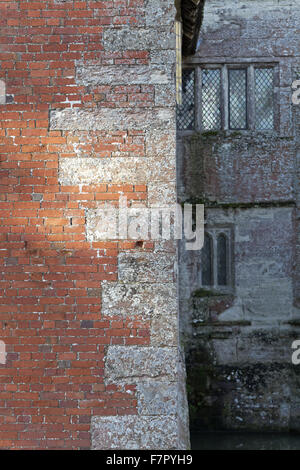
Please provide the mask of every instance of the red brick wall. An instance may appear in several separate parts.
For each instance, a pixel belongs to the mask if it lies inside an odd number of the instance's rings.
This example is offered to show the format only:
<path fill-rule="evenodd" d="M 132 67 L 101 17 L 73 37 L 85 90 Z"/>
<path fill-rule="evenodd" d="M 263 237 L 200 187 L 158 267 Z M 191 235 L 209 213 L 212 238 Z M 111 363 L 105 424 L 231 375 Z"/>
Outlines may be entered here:
<path fill-rule="evenodd" d="M 111 344 L 130 345 L 149 344 L 149 323 L 101 316 L 101 280 L 117 280 L 117 255 L 119 250 L 134 247 L 133 242 L 87 242 L 85 231 L 85 209 L 94 207 L 102 200 L 117 200 L 121 191 L 131 200 L 147 199 L 147 187 L 143 185 L 110 185 L 62 187 L 58 181 L 58 157 L 72 155 L 70 144 L 76 137 L 73 132 L 49 131 L 49 110 L 63 107 L 132 106 L 139 100 L 145 106 L 153 101 L 152 86 L 95 87 L 75 86 L 75 60 L 98 59 L 100 63 L 129 64 L 148 64 L 148 51 L 103 52 L 102 28 L 126 24 L 143 24 L 144 10 L 142 0 L 95 1 L 0 1 L 0 78 L 6 82 L 7 105 L 0 105 L 0 176 L 1 180 L 0 207 L 1 272 L 0 279 L 0 339 L 6 342 L 8 363 L 0 366 L 0 448 L 90 448 L 90 415 L 136 414 L 136 397 L 113 385 L 105 386 L 103 379 L 105 348 Z M 92 151 L 108 157 L 112 151 L 143 153 L 143 136 L 134 131 L 111 136 L 98 131 L 87 133 L 85 145 Z"/>

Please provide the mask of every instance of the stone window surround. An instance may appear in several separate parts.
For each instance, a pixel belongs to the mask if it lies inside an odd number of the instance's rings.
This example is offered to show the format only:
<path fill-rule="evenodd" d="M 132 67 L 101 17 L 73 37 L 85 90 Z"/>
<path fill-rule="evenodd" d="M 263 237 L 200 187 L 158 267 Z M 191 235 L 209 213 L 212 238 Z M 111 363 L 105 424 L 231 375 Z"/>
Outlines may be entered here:
<path fill-rule="evenodd" d="M 221 293 L 234 293 L 234 261 L 233 256 L 234 252 L 233 247 L 234 240 L 233 231 L 233 226 L 226 225 L 212 225 L 214 226 L 206 225 L 205 228 L 205 233 L 211 237 L 212 241 L 212 263 L 213 281 L 213 285 L 203 285 L 202 280 L 202 269 L 200 269 L 199 277 L 200 281 L 200 285 L 205 289 L 212 289 Z M 217 240 L 219 235 L 223 234 L 227 240 L 227 252 L 226 256 L 227 260 L 227 285 L 218 286 L 217 279 L 218 275 L 217 258 Z M 200 253 L 200 259 L 201 257 L 202 250 Z"/>
<path fill-rule="evenodd" d="M 233 129 L 229 129 L 228 120 L 228 79 L 227 68 L 247 68 L 247 114 L 248 128 L 237 131 L 243 134 L 257 132 L 267 134 L 280 132 L 279 80 L 279 62 L 269 61 L 266 59 L 260 60 L 246 59 L 232 60 L 229 62 L 217 58 L 208 60 L 197 57 L 187 60 L 183 65 L 183 69 L 189 69 L 193 68 L 195 71 L 195 92 L 194 99 L 195 121 L 195 128 L 192 130 L 187 130 L 177 129 L 178 134 L 183 136 L 192 134 L 195 132 L 207 132 L 201 128 L 201 73 L 201 68 L 221 68 L 221 129 L 216 129 L 216 131 L 236 132 L 237 130 Z M 259 130 L 255 129 L 255 112 L 254 108 L 255 104 L 254 85 L 254 69 L 258 67 L 261 68 L 274 68 L 274 95 L 273 99 L 274 113 L 274 130 Z"/>

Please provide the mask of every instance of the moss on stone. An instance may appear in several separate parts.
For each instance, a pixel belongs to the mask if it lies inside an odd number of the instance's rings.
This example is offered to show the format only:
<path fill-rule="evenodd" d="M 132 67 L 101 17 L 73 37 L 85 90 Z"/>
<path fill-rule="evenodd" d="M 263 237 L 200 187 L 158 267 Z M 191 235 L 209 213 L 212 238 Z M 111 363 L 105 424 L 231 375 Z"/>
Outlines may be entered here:
<path fill-rule="evenodd" d="M 203 289 L 205 288 L 201 288 L 194 291 L 193 290 L 192 297 L 195 298 L 202 298 L 220 296 L 227 295 L 213 290 Z"/>

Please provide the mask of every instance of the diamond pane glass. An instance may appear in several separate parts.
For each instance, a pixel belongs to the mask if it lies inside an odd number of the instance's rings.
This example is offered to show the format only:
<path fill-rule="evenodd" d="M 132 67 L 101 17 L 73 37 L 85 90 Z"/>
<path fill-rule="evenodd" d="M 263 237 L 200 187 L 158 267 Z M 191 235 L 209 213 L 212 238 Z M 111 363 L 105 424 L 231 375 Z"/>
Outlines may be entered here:
<path fill-rule="evenodd" d="M 218 271 L 217 275 L 218 283 L 219 286 L 223 286 L 227 285 L 228 281 L 227 280 L 227 240 L 225 235 L 224 234 L 220 234 L 217 239 L 217 267 Z"/>
<path fill-rule="evenodd" d="M 273 68 L 256 68 L 255 71 L 255 125 L 256 129 L 269 130 L 273 129 L 274 125 L 273 100 Z"/>
<path fill-rule="evenodd" d="M 206 286 L 210 286 L 213 285 L 213 279 L 212 258 L 212 239 L 209 235 L 205 234 L 204 241 L 204 245 L 202 249 L 202 254 L 201 258 L 202 266 L 202 285 Z"/>
<path fill-rule="evenodd" d="M 220 104 L 221 82 L 221 73 L 220 69 L 202 69 L 202 126 L 203 130 L 221 129 L 221 109 Z"/>
<path fill-rule="evenodd" d="M 247 92 L 246 94 L 247 80 L 246 69 L 229 69 L 229 129 L 246 129 L 247 125 Z"/>
<path fill-rule="evenodd" d="M 194 85 L 194 79 L 195 73 L 193 69 L 186 69 L 182 71 L 182 105 L 177 106 L 177 129 L 182 130 L 194 130 L 194 92 L 195 94 Z"/>

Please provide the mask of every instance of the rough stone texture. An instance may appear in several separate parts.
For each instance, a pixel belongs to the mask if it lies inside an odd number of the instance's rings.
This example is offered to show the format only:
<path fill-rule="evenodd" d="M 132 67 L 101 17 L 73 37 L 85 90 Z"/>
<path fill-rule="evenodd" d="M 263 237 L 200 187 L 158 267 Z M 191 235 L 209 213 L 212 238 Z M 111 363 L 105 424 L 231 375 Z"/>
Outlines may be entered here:
<path fill-rule="evenodd" d="M 176 316 L 168 316 L 161 315 L 157 316 L 152 316 L 151 322 L 150 335 L 152 344 L 158 346 L 164 346 L 166 347 L 171 346 L 175 346 L 178 342 L 178 334 L 176 330 L 177 320 Z"/>
<path fill-rule="evenodd" d="M 197 134 L 185 139 L 184 144 L 183 157 L 180 162 L 180 177 L 179 195 L 180 199 L 191 198 L 197 198 L 212 201 L 220 201 L 224 203 L 278 201 L 292 201 L 294 188 L 294 162 L 295 142 L 288 137 L 280 137 L 276 134 L 272 135 L 265 135 L 261 133 L 248 133 L 244 135 L 238 132 L 232 133 L 217 132 L 216 135 Z"/>
<path fill-rule="evenodd" d="M 106 55 L 112 57 L 119 55 L 120 47 L 128 57 L 141 56 L 141 62 L 128 61 L 123 63 L 94 59 L 76 62 L 76 85 L 96 90 L 100 106 L 66 109 L 56 109 L 51 112 L 51 129 L 62 131 L 67 138 L 64 154 L 59 161 L 59 183 L 66 186 L 78 186 L 81 195 L 83 185 L 134 185 L 134 188 L 145 187 L 147 191 L 146 205 L 167 206 L 176 202 L 175 176 L 175 93 L 173 76 L 175 68 L 174 4 L 167 0 L 161 2 L 150 0 L 144 4 L 143 14 L 136 26 L 125 25 L 117 28 L 103 28 L 103 46 Z M 133 345 L 135 340 L 133 332 L 125 342 L 118 337 L 108 346 L 104 364 L 104 377 L 107 385 L 124 387 L 127 383 L 136 386 L 137 416 L 94 416 L 92 423 L 93 448 L 101 449 L 112 448 L 152 448 L 167 449 L 188 447 L 187 417 L 184 386 L 180 383 L 184 375 L 183 368 L 179 370 L 178 347 L 178 328 L 175 273 L 176 253 L 173 241 L 172 248 L 165 249 L 164 245 L 153 251 L 121 251 L 118 255 L 118 282 L 103 282 L 101 299 L 103 318 L 119 325 L 121 317 L 124 325 L 131 325 L 132 332 L 141 330 L 138 345 Z M 102 242 L 101 219 L 97 214 L 98 203 L 86 207 L 86 237 L 90 243 Z M 142 329 L 141 322 L 148 326 Z"/>
<path fill-rule="evenodd" d="M 171 254 L 162 253 L 159 257 L 152 253 L 130 253 L 126 252 L 119 255 L 119 280 L 125 282 L 133 282 L 138 279 L 142 282 L 171 282 L 174 278 L 174 256 Z"/>
<path fill-rule="evenodd" d="M 108 383 L 120 382 L 131 383 L 135 383 L 139 377 L 148 377 L 154 379 L 164 377 L 168 380 L 175 380 L 177 372 L 177 363 L 178 359 L 172 348 L 163 348 L 130 346 L 110 346 L 107 355 L 105 369 L 105 378 Z"/>
<path fill-rule="evenodd" d="M 148 109 L 144 108 L 131 110 L 122 108 L 118 109 L 100 108 L 95 111 L 91 110 L 83 110 L 76 108 L 72 109 L 56 110 L 51 112 L 51 128 L 61 130 L 105 130 L 109 131 L 116 130 L 127 130 L 157 129 L 173 128 L 175 120 L 175 111 L 168 108 L 160 107 L 162 108 Z"/>
<path fill-rule="evenodd" d="M 135 282 L 130 284 L 118 282 L 119 283 L 103 283 L 102 294 L 102 314 L 105 316 L 137 316 L 148 319 L 160 315 L 170 316 L 169 315 L 177 316 L 176 288 L 173 283 L 137 283 Z M 165 300 L 166 298 L 170 299 L 166 304 Z"/>
<path fill-rule="evenodd" d="M 60 177 L 60 181 L 65 185 L 93 184 L 110 183 L 122 183 L 130 181 L 132 184 L 136 183 L 146 183 L 148 174 L 147 171 L 148 167 L 147 160 L 133 157 L 127 157 L 116 158 L 65 158 L 61 160 L 59 173 Z"/>
<path fill-rule="evenodd" d="M 99 85 L 126 85 L 129 83 L 132 85 L 143 85 L 147 84 L 156 85 L 167 84 L 171 82 L 171 77 L 166 74 L 172 72 L 163 65 L 150 67 L 148 65 L 132 66 L 123 66 L 122 70 L 122 74 L 120 74 L 120 67 L 116 65 L 112 66 L 102 66 L 101 64 L 92 62 L 91 64 L 85 63 L 81 64 L 77 64 L 77 71 L 76 80 L 79 85 L 90 85 L 94 86 Z M 163 108 L 166 104 L 162 102 L 161 104 Z"/>
<path fill-rule="evenodd" d="M 138 384 L 137 389 L 138 409 L 140 414 L 144 415 L 155 416 L 168 415 L 172 415 L 176 406 L 177 402 L 177 388 L 175 384 L 170 387 L 170 383 L 161 381 L 153 382 L 148 381 L 143 383 Z"/>
<path fill-rule="evenodd" d="M 189 417 L 189 410 L 186 389 L 187 380 L 186 371 L 186 365 L 184 351 L 180 344 L 179 355 L 179 365 L 178 369 L 179 379 L 179 384 L 177 405 L 179 420 L 179 438 L 180 448 L 185 448 L 186 444 L 186 436 L 189 435 L 189 424 L 190 426 Z"/>
<path fill-rule="evenodd" d="M 178 135 L 177 157 L 178 173 L 178 192 L 181 201 L 205 202 L 205 219 L 208 227 L 226 227 L 232 231 L 233 267 L 233 283 L 231 292 L 216 292 L 204 290 L 200 283 L 201 258 L 199 253 L 188 253 L 180 246 L 179 268 L 181 327 L 186 353 L 191 424 L 194 429 L 299 430 L 299 371 L 291 364 L 292 341 L 299 338 L 299 244 L 298 210 L 299 200 L 299 108 L 291 104 L 291 85 L 299 72 L 299 5 L 283 0 L 252 1 L 234 0 L 227 2 L 213 0 L 206 3 L 197 52 L 186 60 L 189 65 L 200 63 L 237 63 L 275 64 L 275 102 L 279 104 L 275 111 L 276 131 L 267 133 L 250 131 L 237 132 L 223 131 Z"/>
<path fill-rule="evenodd" d="M 176 442 L 178 433 L 178 426 L 176 418 L 172 416 L 115 416 L 101 417 L 92 417 L 92 448 L 95 450 L 107 450 L 114 449 L 137 450 L 158 449 L 162 450 L 169 449 L 180 449 L 174 443 Z"/>
<path fill-rule="evenodd" d="M 145 23 L 147 27 L 152 27 L 157 28 L 157 20 L 159 17 L 161 26 L 166 25 L 164 26 L 170 27 L 170 25 L 174 19 L 174 8 L 175 2 L 172 3 L 168 0 L 146 0 L 144 4 L 145 12 Z"/>
<path fill-rule="evenodd" d="M 60 180 L 64 185 L 114 183 L 124 183 L 129 181 L 133 184 L 141 184 L 147 182 L 149 175 L 153 177 L 153 181 L 149 184 L 149 192 L 151 195 L 150 203 L 163 206 L 176 202 L 174 195 L 174 187 L 164 181 L 175 175 L 174 167 L 171 166 L 170 161 L 167 156 L 165 164 L 159 173 L 160 154 L 159 158 L 155 158 L 148 159 L 136 157 L 93 158 L 65 158 L 61 160 L 59 174 Z M 157 182 L 160 182 L 159 186 Z"/>
<path fill-rule="evenodd" d="M 149 201 L 150 205 L 160 207 L 161 201 L 164 201 L 164 204 L 173 206 L 176 202 L 175 183 L 171 184 L 166 183 L 162 182 L 158 185 L 156 181 L 152 181 L 149 185 Z"/>
<path fill-rule="evenodd" d="M 175 39 L 174 35 L 174 31 L 170 30 L 170 25 L 161 27 L 156 22 L 156 27 L 146 29 L 140 28 L 130 30 L 125 28 L 112 30 L 104 32 L 104 41 L 106 49 L 110 51 L 118 51 L 121 43 L 124 50 L 168 50 L 174 48 L 174 43 Z"/>
<path fill-rule="evenodd" d="M 146 0 L 135 2 L 79 2 L 75 0 L 48 0 L 44 2 L 15 0 L 1 3 L 0 53 L 0 78 L 7 86 L 0 88 L 1 189 L 0 214 L 1 269 L 0 284 L 0 340 L 7 344 L 7 363 L 1 367 L 0 403 L 0 449 L 90 449 L 92 434 L 94 448 L 124 448 L 177 449 L 189 446 L 186 410 L 184 372 L 179 366 L 178 311 L 175 273 L 177 256 L 175 241 L 103 238 L 96 215 L 98 209 L 117 205 L 120 195 L 127 197 L 128 207 L 157 205 L 166 206 L 176 201 L 175 50 L 174 20 L 177 12 L 173 0 Z"/>

